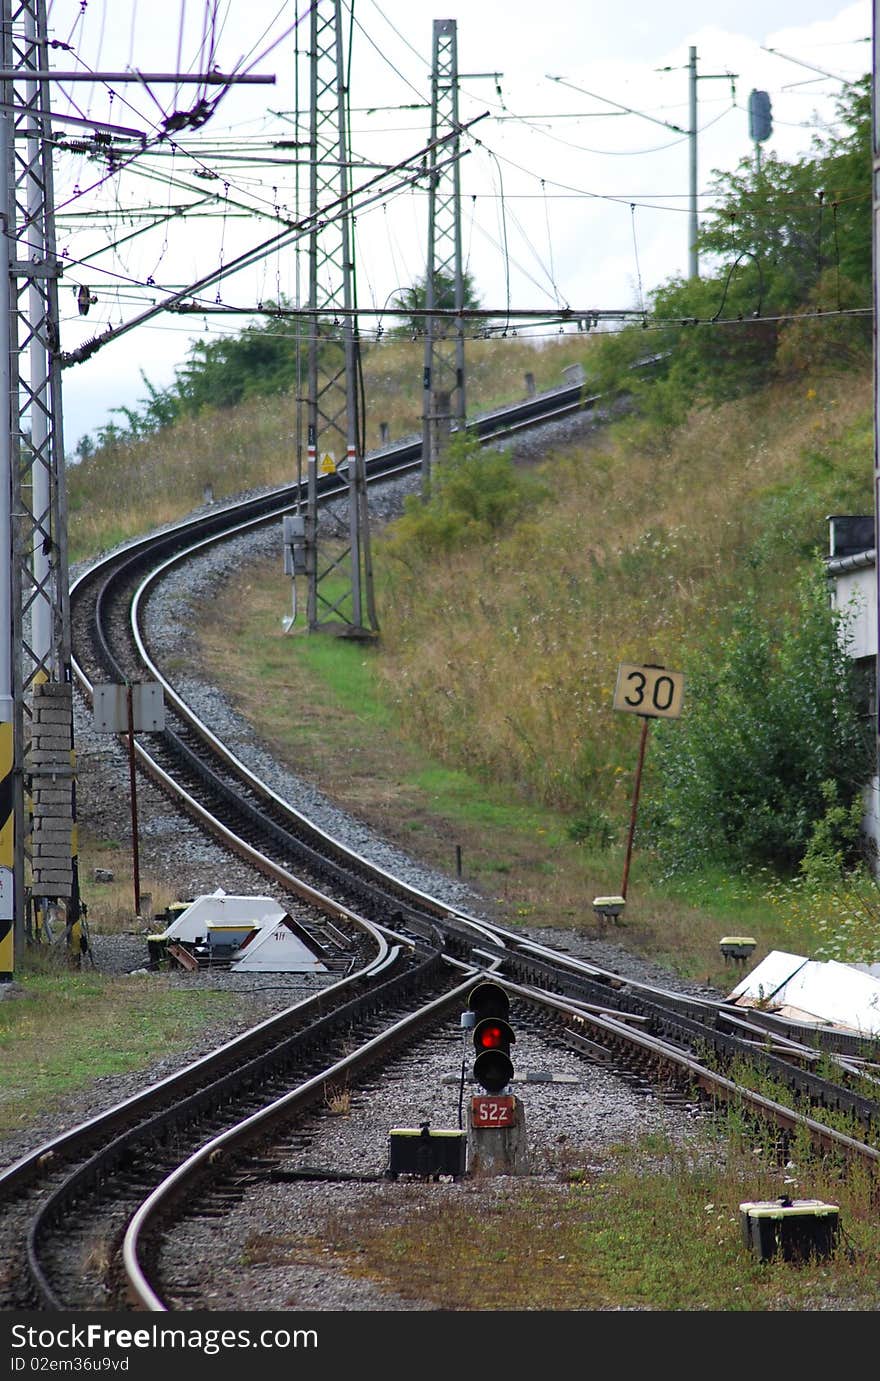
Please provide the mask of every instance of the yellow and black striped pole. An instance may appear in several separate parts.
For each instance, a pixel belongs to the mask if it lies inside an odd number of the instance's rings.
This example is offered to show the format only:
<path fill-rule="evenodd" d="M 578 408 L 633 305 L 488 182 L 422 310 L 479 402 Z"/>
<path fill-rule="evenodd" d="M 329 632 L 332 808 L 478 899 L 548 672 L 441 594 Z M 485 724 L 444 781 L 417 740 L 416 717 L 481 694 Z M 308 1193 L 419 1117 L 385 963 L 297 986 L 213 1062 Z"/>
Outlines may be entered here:
<path fill-rule="evenodd" d="M 83 954 L 86 950 L 79 885 L 78 850 L 78 832 L 76 798 L 76 749 L 71 749 L 70 755 L 72 774 L 71 805 L 72 824 L 71 829 L 71 895 L 68 903 L 67 938 L 69 957 L 79 966 Z"/>
<path fill-rule="evenodd" d="M 15 846 L 14 813 L 14 727 L 12 722 L 0 722 L 0 982 L 10 982 L 14 975 L 14 852 Z"/>

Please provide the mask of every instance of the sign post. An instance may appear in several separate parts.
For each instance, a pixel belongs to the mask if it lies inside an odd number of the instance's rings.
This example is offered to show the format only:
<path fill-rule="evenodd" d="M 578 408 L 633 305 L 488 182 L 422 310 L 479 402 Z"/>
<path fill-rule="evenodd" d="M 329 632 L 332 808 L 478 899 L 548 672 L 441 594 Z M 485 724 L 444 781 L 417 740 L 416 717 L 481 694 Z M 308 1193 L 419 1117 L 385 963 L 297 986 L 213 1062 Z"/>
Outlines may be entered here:
<path fill-rule="evenodd" d="M 134 742 L 135 722 L 132 687 L 129 682 L 126 686 L 126 711 L 127 721 L 132 833 L 132 853 L 135 915 L 140 915 L 139 840 L 136 789 L 136 766 Z"/>
<path fill-rule="evenodd" d="M 619 667 L 613 702 L 614 709 L 637 714 L 643 719 L 633 793 L 622 883 L 620 896 L 625 901 L 626 897 L 650 718 L 675 718 L 680 717 L 684 690 L 684 675 L 653 664 L 639 665 L 624 663 Z"/>
<path fill-rule="evenodd" d="M 646 749 L 649 721 L 648 716 L 643 716 L 636 772 L 634 784 L 622 882 L 620 895 L 626 900 L 629 873 L 631 860 L 643 768 Z"/>
<path fill-rule="evenodd" d="M 130 785 L 132 832 L 132 851 L 135 915 L 140 915 L 141 903 L 139 867 L 139 839 L 136 790 L 135 732 L 161 732 L 165 726 L 164 699 L 162 687 L 159 683 L 128 683 L 122 684 L 103 684 L 93 686 L 94 727 L 98 732 L 127 733 Z"/>

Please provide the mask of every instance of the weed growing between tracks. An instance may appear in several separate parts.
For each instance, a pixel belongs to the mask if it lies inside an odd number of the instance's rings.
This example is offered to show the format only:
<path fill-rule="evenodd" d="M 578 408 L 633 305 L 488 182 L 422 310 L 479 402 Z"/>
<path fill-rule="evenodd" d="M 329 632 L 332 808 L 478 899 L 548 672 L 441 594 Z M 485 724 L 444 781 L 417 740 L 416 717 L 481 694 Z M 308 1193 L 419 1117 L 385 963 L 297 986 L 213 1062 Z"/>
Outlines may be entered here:
<path fill-rule="evenodd" d="M 699 1155 L 653 1136 L 638 1146 L 614 1149 L 603 1166 L 568 1167 L 555 1182 L 527 1178 L 440 1185 L 400 1185 L 367 1203 L 364 1211 L 331 1220 L 321 1243 L 310 1243 L 350 1274 L 382 1283 L 406 1300 L 423 1300 L 424 1306 L 457 1311 L 526 1310 L 776 1311 L 875 1310 L 880 1302 L 880 1284 L 865 1264 L 878 1260 L 880 1234 L 869 1183 L 859 1175 L 842 1182 L 817 1159 L 781 1170 L 747 1141 L 733 1148 L 722 1165 L 713 1144 Z M 742 1243 L 739 1210 L 741 1202 L 776 1198 L 783 1192 L 840 1204 L 842 1238 L 834 1257 L 797 1264 L 780 1260 L 761 1263 Z M 283 1264 L 285 1250 L 276 1242 L 272 1260 Z M 302 1242 L 292 1250 L 301 1258 Z"/>
<path fill-rule="evenodd" d="M 710 1052 L 704 1052 L 703 1061 L 707 1067 L 720 1072 L 740 1086 L 852 1139 L 880 1149 L 880 1128 L 875 1123 L 862 1121 L 850 1113 L 811 1102 L 807 1094 L 796 1090 L 743 1059 L 736 1059 L 726 1065 Z M 845 1076 L 840 1067 L 826 1054 L 822 1055 L 811 1072 L 837 1085 L 844 1083 L 853 1092 L 874 1103 L 877 1096 L 877 1082 L 874 1073 L 878 1052 L 875 1042 L 867 1048 L 866 1057 L 873 1062 L 862 1076 Z M 797 1149 L 797 1159 L 807 1159 L 811 1154 L 808 1133 L 800 1128 L 791 1140 Z M 747 1105 L 734 1105 L 743 1119 L 743 1126 L 748 1125 L 749 1113 Z"/>

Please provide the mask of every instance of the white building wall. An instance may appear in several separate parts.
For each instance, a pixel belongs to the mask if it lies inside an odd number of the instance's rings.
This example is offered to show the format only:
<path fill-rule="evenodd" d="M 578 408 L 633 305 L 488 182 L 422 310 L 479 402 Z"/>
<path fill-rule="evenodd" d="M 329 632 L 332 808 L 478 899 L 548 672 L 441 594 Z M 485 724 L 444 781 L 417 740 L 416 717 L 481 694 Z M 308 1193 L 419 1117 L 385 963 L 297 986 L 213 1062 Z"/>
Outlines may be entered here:
<path fill-rule="evenodd" d="M 835 574 L 832 598 L 833 606 L 843 613 L 851 609 L 852 617 L 847 630 L 851 639 L 847 650 L 854 659 L 877 655 L 877 583 L 873 565 Z"/>
<path fill-rule="evenodd" d="M 870 560 L 843 571 L 835 570 L 832 586 L 832 606 L 842 612 L 850 611 L 852 616 L 847 627 L 847 652 L 855 659 L 876 657 L 878 620 L 877 599 L 877 580 L 874 562 Z M 874 846 L 874 872 L 880 871 L 880 776 L 875 775 L 863 790 L 864 809 L 862 825 L 865 834 Z"/>
<path fill-rule="evenodd" d="M 873 869 L 876 876 L 880 862 L 880 777 L 875 775 L 869 784 L 863 788 L 863 805 L 862 828 L 866 836 L 874 844 L 873 858 L 874 862 Z"/>

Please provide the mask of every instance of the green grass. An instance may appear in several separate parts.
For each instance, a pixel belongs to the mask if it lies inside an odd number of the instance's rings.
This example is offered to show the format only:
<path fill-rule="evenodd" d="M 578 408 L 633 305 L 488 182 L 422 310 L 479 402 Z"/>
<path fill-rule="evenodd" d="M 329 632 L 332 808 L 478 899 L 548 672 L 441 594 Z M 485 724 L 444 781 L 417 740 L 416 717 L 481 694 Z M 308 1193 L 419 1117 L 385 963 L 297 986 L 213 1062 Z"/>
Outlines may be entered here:
<path fill-rule="evenodd" d="M 91 1085 L 98 1078 L 144 1069 L 160 1055 L 184 1049 L 208 1023 L 222 1020 L 235 1004 L 233 995 L 212 991 L 170 989 L 162 978 L 137 976 L 112 977 L 86 969 L 74 972 L 61 968 L 53 971 L 54 952 L 50 952 L 41 959 L 29 956 L 16 975 L 16 991 L 0 1000 L 0 1062 L 4 1071 L 0 1096 L 0 1135 L 28 1125 L 35 1116 L 50 1110 L 59 1098 Z"/>
<path fill-rule="evenodd" d="M 267 645 L 265 625 L 251 617 L 241 631 L 242 650 L 261 680 L 271 681 L 289 673 L 293 658 L 314 699 L 345 711 L 370 733 L 375 730 L 399 731 L 396 715 L 377 671 L 381 648 L 336 638 L 316 636 Z M 536 804 L 512 799 L 509 790 L 485 781 L 463 769 L 449 767 L 421 755 L 405 779 L 430 801 L 434 809 L 451 821 L 479 827 L 513 831 L 532 838 L 541 838 L 548 847 L 566 842 L 566 817 Z"/>
<path fill-rule="evenodd" d="M 437 764 L 431 764 L 413 774 L 412 781 L 434 804 L 438 810 L 452 820 L 486 828 L 518 832 L 531 838 L 543 838 L 547 845 L 561 844 L 565 838 L 564 819 L 547 810 L 530 804 L 511 801 L 509 794 L 498 787 L 484 782 L 462 770 L 447 768 Z"/>
<path fill-rule="evenodd" d="M 340 706 L 375 727 L 385 729 L 392 727 L 393 718 L 379 691 L 375 670 L 376 649 L 368 645 L 330 637 L 319 637 L 296 640 L 293 645 L 295 654 L 312 678 L 326 686 Z M 286 654 L 287 648 L 278 650 Z"/>
<path fill-rule="evenodd" d="M 766 927 L 770 910 L 767 900 L 768 876 L 764 873 L 733 875 L 726 869 L 718 867 L 707 867 L 698 875 L 684 875 L 658 880 L 655 884 L 658 890 L 671 899 L 679 899 L 688 906 L 703 910 L 709 910 L 721 921 L 726 921 L 743 933 L 750 933 L 749 927 Z"/>
<path fill-rule="evenodd" d="M 748 1148 L 735 1151 L 727 1165 L 710 1143 L 682 1148 L 655 1136 L 608 1154 L 602 1170 L 571 1167 L 553 1184 L 511 1180 L 487 1204 L 476 1181 L 431 1191 L 416 1186 L 398 1189 L 398 1203 L 382 1197 L 355 1218 L 348 1214 L 330 1226 L 329 1241 L 336 1264 L 355 1276 L 375 1280 L 409 1300 L 430 1302 L 444 1310 L 492 1310 L 807 1311 L 831 1294 L 842 1308 L 876 1310 L 879 1286 L 871 1267 L 880 1249 L 880 1229 L 866 1185 L 829 1180 L 818 1163 L 801 1165 L 803 1194 L 840 1205 L 843 1234 L 833 1257 L 796 1264 L 779 1259 L 763 1263 L 742 1243 L 739 1203 L 776 1198 L 797 1171 L 780 1172 Z M 273 1262 L 282 1265 L 288 1253 L 301 1261 L 303 1244 L 291 1242 L 284 1251 L 274 1244 Z M 328 1236 L 322 1233 L 321 1246 L 326 1254 Z"/>
<path fill-rule="evenodd" d="M 366 645 L 342 639 L 281 633 L 280 613 L 289 601 L 289 586 L 272 564 L 233 577 L 224 599 L 205 611 L 209 621 L 201 630 L 202 649 L 211 672 L 281 760 L 318 783 L 335 800 L 431 864 L 453 873 L 460 849 L 463 879 L 477 885 L 504 923 L 598 929 L 591 898 L 620 891 L 626 840 L 619 830 L 610 847 L 602 848 L 580 824 L 592 825 L 589 811 L 574 817 L 528 798 L 528 791 L 486 781 L 481 771 L 449 764 L 408 737 L 399 724 L 387 677 L 378 675 L 384 643 Z M 665 878 L 662 863 L 643 850 L 636 835 L 623 925 L 608 927 L 609 936 L 675 972 L 729 991 L 739 974 L 720 955 L 719 939 L 730 932 L 751 934 L 756 940 L 755 963 L 771 949 L 798 950 L 798 934 L 766 897 L 764 876 L 741 877 L 716 867 L 696 877 Z"/>
<path fill-rule="evenodd" d="M 565 818 L 537 805 L 510 800 L 510 793 L 461 770 L 430 761 L 408 773 L 407 780 L 431 802 L 434 809 L 455 823 L 519 832 L 530 837 L 542 837 L 547 845 L 561 844 L 565 838 Z M 378 649 L 342 639 L 314 637 L 294 640 L 291 652 L 315 688 L 314 694 L 326 696 L 370 729 L 395 730 L 397 720 L 377 674 Z M 271 675 L 278 662 L 264 654 L 262 665 L 265 675 Z M 264 642 L 256 628 L 252 651 L 258 657 L 258 646 Z M 290 661 L 283 657 L 285 668 Z"/>

